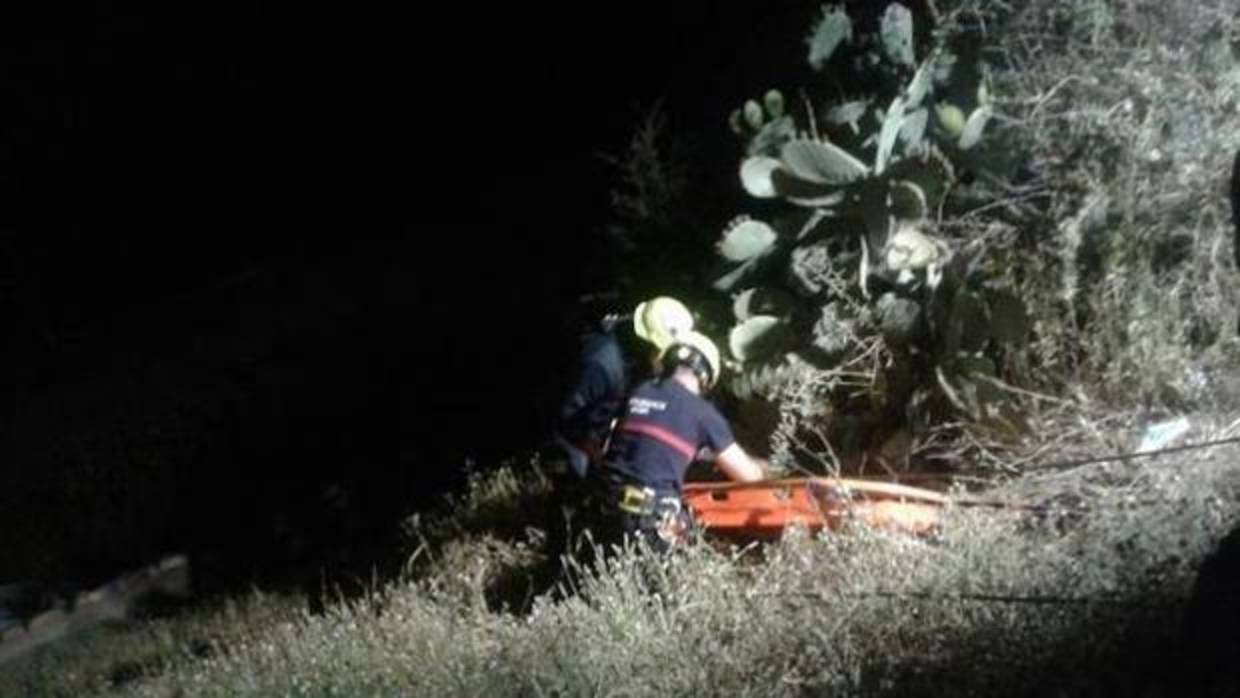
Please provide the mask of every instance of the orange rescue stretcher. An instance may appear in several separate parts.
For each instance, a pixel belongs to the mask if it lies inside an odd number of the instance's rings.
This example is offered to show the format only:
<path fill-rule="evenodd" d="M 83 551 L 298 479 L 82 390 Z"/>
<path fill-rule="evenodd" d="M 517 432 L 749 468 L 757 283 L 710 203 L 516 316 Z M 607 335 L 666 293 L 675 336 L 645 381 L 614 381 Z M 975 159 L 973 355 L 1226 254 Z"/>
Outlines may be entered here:
<path fill-rule="evenodd" d="M 683 500 L 692 512 L 697 524 L 713 534 L 747 540 L 778 538 L 787 526 L 798 525 L 814 532 L 824 529 L 835 529 L 849 519 L 880 529 L 921 535 L 933 533 L 939 528 L 942 512 L 951 501 L 949 497 L 934 491 L 887 482 L 825 477 L 808 477 L 743 483 L 725 482 L 687 482 L 683 488 Z"/>

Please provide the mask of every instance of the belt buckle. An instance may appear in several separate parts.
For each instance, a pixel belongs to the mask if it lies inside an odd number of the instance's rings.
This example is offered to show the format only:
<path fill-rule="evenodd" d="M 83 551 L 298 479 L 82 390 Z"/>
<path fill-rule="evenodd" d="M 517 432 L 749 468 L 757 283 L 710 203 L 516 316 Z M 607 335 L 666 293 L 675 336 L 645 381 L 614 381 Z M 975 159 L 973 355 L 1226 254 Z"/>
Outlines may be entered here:
<path fill-rule="evenodd" d="M 625 485 L 622 490 L 622 494 L 618 507 L 621 511 L 638 516 L 647 515 L 654 511 L 654 490 L 645 487 L 641 488 L 629 485 Z"/>

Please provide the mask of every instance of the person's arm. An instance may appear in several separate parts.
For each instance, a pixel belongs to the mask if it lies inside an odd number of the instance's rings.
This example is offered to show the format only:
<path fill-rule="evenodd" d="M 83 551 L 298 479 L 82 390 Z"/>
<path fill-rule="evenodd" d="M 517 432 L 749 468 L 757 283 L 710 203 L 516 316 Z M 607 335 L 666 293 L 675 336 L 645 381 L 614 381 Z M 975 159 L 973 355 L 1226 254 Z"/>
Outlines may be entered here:
<path fill-rule="evenodd" d="M 716 455 L 715 462 L 720 470 L 732 480 L 743 482 L 751 482 L 766 479 L 769 471 L 769 464 L 761 459 L 751 456 L 738 444 L 734 442 Z"/>
<path fill-rule="evenodd" d="M 562 419 L 567 419 L 578 413 L 583 407 L 596 401 L 603 390 L 605 385 L 605 375 L 596 365 L 588 364 L 579 368 L 573 383 L 561 401 L 560 412 Z"/>

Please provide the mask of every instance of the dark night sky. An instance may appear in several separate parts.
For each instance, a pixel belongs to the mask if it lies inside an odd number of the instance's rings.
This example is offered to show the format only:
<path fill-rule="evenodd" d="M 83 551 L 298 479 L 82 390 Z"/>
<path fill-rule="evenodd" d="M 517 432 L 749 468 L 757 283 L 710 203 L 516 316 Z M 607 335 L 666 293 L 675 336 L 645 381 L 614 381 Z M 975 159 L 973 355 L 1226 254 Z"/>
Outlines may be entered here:
<path fill-rule="evenodd" d="M 294 405 L 293 416 L 249 426 L 272 437 L 238 446 L 253 467 L 275 478 L 311 472 L 325 478 L 363 452 L 374 477 L 393 481 L 395 493 L 424 496 L 452 480 L 467 453 L 488 459 L 539 443 L 565 342 L 559 323 L 570 297 L 598 282 L 581 276 L 576 260 L 593 248 L 606 218 L 610 172 L 597 155 L 621 151 L 641 112 L 662 97 L 673 132 L 734 148 L 725 126 L 728 109 L 767 88 L 778 67 L 801 66 L 801 44 L 816 3 L 787 2 L 784 11 L 733 8 L 731 2 L 449 8 L 446 13 L 387 15 L 340 5 L 97 3 L 5 14 L 3 44 L 5 243 L 11 251 L 6 288 L 16 289 L 19 453 L 45 452 L 64 430 L 32 405 L 56 395 L 72 409 L 101 377 L 168 363 L 188 374 L 219 375 Z"/>
<path fill-rule="evenodd" d="M 673 137 L 717 144 L 723 166 L 733 168 L 735 144 L 726 128 L 726 115 L 740 100 L 768 87 L 771 65 L 802 63 L 800 41 L 813 9 L 761 16 L 725 3 L 697 1 L 659 4 L 570 5 L 498 18 L 449 51 L 480 63 L 464 72 L 445 74 L 454 105 L 464 106 L 464 137 L 448 146 L 453 155 L 449 191 L 466 199 L 459 212 L 446 219 L 468 251 L 482 238 L 492 245 L 491 259 L 478 261 L 467 252 L 455 260 L 490 289 L 503 289 L 466 310 L 447 299 L 437 309 L 442 314 L 481 321 L 476 327 L 459 327 L 443 340 L 455 366 L 471 365 L 480 381 L 460 391 L 456 372 L 436 373 L 431 393 L 466 412 L 465 403 L 502 404 L 510 419 L 528 417 L 529 400 L 545 378 L 547 357 L 556 355 L 544 331 L 572 291 L 590 287 L 596 280 L 577 278 L 578 260 L 597 244 L 595 237 L 606 220 L 612 173 L 597 155 L 620 152 L 645 108 L 661 99 Z M 774 31 L 792 32 L 795 41 L 774 52 L 761 41 Z M 435 277 L 433 293 L 459 294 L 462 285 Z M 492 346 L 501 352 L 497 362 L 489 358 Z M 530 374 L 514 375 L 528 365 Z"/>

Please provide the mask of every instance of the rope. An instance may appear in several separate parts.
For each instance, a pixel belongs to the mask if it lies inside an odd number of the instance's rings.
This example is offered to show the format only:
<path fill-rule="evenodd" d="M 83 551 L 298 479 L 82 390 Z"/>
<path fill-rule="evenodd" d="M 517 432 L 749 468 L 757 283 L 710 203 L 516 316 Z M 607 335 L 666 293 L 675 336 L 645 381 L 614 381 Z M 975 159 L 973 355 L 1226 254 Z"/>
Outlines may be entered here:
<path fill-rule="evenodd" d="M 1068 468 L 1097 463 L 1124 460 L 1130 458 L 1150 457 L 1170 453 L 1204 449 L 1234 443 L 1240 443 L 1240 436 L 1184 445 L 1167 447 L 1159 449 L 1107 456 L 1103 456 L 1044 464 L 1040 468 Z"/>
<path fill-rule="evenodd" d="M 968 593 L 950 594 L 935 594 L 927 592 L 895 591 L 872 591 L 870 592 L 844 592 L 838 595 L 845 598 L 914 600 L 940 602 L 963 602 L 989 604 L 1019 604 L 1049 606 L 1088 606 L 1141 607 L 1148 606 L 1151 601 L 1149 594 L 1142 594 L 1140 598 L 1072 597 Z M 801 591 L 792 594 L 830 601 L 832 596 L 821 592 Z M 1155 600 L 1164 601 L 1187 602 L 1184 597 L 1173 595 L 1166 595 Z M 763 594 L 761 596 L 782 596 L 786 594 Z"/>
<path fill-rule="evenodd" d="M 1098 463 L 1120 461 L 1132 458 L 1151 457 L 1171 453 L 1205 449 L 1240 442 L 1240 436 L 1208 441 L 1139 452 L 1092 457 L 1073 460 L 1054 461 L 1037 465 L 1035 469 L 1065 469 Z M 908 473 L 895 475 L 896 481 L 910 481 L 973 479 L 985 482 L 985 478 L 957 475 L 950 473 Z"/>
<path fill-rule="evenodd" d="M 1149 603 L 1149 596 L 1143 596 L 1142 600 L 1100 597 L 1066 597 L 960 593 L 962 594 L 935 594 L 924 592 L 875 591 L 845 594 L 848 596 L 862 598 L 866 597 L 881 598 L 908 599 L 942 602 L 960 602 L 1065 606 L 1101 605 L 1120 606 L 1143 606 Z M 1169 598 L 1182 601 L 1178 596 Z"/>

